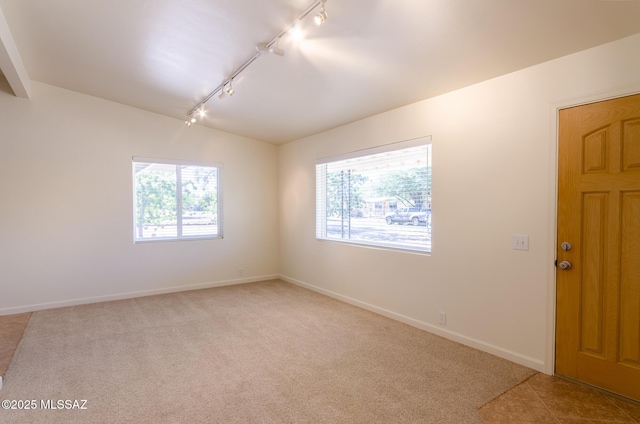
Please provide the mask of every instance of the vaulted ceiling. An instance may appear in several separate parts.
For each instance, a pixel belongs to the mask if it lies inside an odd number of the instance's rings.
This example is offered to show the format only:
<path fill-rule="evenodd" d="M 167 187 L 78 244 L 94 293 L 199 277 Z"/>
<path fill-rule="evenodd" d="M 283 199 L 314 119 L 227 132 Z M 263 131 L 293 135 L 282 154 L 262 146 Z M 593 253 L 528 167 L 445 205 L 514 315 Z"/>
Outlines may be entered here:
<path fill-rule="evenodd" d="M 326 0 L 327 21 L 321 26 L 313 25 L 313 13 L 299 24 L 306 37 L 298 43 L 287 32 L 278 45 L 285 50 L 285 56 L 262 55 L 232 82 L 236 93 L 221 100 L 217 95 L 206 103 L 206 117 L 196 123 L 277 145 L 385 111 L 640 32 L 640 0 Z M 228 78 L 233 71 L 256 53 L 255 44 L 270 41 L 314 2 L 303 0 L 0 0 L 0 8 L 6 20 L 0 24 L 0 64 L 7 79 L 13 79 L 13 68 L 23 66 L 29 79 L 95 96 L 184 120 L 188 111 Z M 19 55 L 10 54 L 12 39 Z"/>

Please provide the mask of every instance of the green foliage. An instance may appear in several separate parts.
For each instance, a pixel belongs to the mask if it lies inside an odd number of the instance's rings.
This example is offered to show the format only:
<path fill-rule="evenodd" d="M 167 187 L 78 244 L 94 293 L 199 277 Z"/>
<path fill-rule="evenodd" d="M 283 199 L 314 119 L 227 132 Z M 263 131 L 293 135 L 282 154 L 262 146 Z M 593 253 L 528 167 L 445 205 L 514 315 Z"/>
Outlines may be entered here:
<path fill-rule="evenodd" d="M 155 171 L 146 172 L 142 171 L 136 174 L 136 224 L 139 238 L 143 235 L 143 227 L 147 224 L 162 228 L 167 221 L 177 221 L 176 206 L 176 178 L 174 173 Z"/>
<path fill-rule="evenodd" d="M 359 208 L 363 206 L 364 202 L 361 191 L 362 186 L 368 179 L 360 174 L 353 174 L 350 170 L 343 171 L 327 172 L 327 216 L 350 216 L 350 211 L 355 208 Z"/>
<path fill-rule="evenodd" d="M 420 207 L 424 206 L 428 200 L 428 171 L 427 167 L 419 167 L 409 169 L 396 171 L 383 177 L 377 186 L 377 191 L 380 196 L 394 197 L 403 204 L 408 207 Z"/>
<path fill-rule="evenodd" d="M 154 169 L 153 164 L 145 164 L 141 163 L 136 165 L 135 183 L 136 199 L 136 225 L 138 237 L 144 237 L 143 231 L 146 226 L 151 226 L 157 229 L 165 227 L 168 223 L 177 224 L 178 220 L 178 208 L 183 218 L 189 214 L 199 219 L 210 219 L 210 223 L 215 223 L 217 218 L 218 201 L 217 192 L 217 168 L 196 166 L 164 166 Z M 179 174 L 181 183 L 179 188 L 177 176 Z M 177 190 L 181 190 L 181 195 L 179 200 Z"/>
<path fill-rule="evenodd" d="M 183 212 L 192 211 L 196 211 L 207 212 L 213 215 L 217 214 L 217 173 L 216 169 L 212 168 L 195 167 L 183 173 L 182 190 L 182 206 Z"/>

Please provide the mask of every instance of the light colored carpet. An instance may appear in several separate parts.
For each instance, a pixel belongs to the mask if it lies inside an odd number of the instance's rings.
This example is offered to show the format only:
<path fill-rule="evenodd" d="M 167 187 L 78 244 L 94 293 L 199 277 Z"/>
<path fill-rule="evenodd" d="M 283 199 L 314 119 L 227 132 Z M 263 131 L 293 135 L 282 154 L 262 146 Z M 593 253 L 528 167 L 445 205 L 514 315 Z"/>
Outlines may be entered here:
<path fill-rule="evenodd" d="M 410 423 L 481 423 L 477 408 L 535 373 L 529 369 L 282 281 L 273 281 L 34 312 L 9 369 L 0 399 L 37 400 L 38 411 L 0 410 L 1 423 Z M 87 399 L 86 410 L 40 410 L 40 400 L 77 400 Z"/>

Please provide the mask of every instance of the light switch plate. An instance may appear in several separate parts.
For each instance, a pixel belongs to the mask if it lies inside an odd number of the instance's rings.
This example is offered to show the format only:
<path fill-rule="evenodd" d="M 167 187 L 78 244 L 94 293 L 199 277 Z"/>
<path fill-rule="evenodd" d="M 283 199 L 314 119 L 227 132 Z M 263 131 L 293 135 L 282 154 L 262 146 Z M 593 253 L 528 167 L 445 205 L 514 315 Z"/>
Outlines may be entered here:
<path fill-rule="evenodd" d="M 521 250 L 528 251 L 529 249 L 529 239 L 528 235 L 513 235 L 512 238 L 512 248 L 515 250 Z"/>

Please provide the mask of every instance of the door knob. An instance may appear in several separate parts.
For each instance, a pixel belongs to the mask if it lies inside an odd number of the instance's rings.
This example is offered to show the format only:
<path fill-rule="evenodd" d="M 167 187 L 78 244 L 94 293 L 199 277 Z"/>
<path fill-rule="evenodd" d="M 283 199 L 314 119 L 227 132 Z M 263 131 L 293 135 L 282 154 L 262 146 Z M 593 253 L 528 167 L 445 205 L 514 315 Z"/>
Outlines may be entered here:
<path fill-rule="evenodd" d="M 561 270 L 569 270 L 573 267 L 572 266 L 571 262 L 565 260 L 565 261 L 560 262 L 559 265 L 558 265 Z"/>

